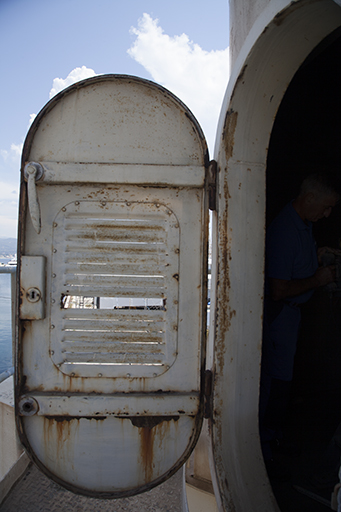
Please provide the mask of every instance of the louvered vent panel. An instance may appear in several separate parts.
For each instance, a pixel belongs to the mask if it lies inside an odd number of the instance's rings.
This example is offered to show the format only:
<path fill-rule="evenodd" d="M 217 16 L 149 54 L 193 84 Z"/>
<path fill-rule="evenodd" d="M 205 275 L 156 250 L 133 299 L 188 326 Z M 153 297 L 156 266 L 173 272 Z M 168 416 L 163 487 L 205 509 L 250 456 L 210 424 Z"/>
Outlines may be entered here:
<path fill-rule="evenodd" d="M 173 364 L 177 353 L 177 331 L 180 229 L 176 216 L 166 206 L 153 203 L 141 203 L 81 201 L 67 205 L 61 211 L 54 222 L 53 233 L 51 318 L 51 355 L 55 364 L 66 374 L 85 376 L 154 376 L 164 372 Z"/>

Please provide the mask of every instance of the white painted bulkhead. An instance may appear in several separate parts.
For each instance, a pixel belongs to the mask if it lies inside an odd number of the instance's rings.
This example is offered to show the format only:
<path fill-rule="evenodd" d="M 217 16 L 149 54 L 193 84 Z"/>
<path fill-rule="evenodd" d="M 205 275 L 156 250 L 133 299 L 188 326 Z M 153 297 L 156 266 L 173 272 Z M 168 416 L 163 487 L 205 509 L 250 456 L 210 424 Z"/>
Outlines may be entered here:
<path fill-rule="evenodd" d="M 308 55 L 326 37 L 341 25 L 341 9 L 334 1 L 328 0 L 288 2 L 274 1 L 255 2 L 231 0 L 232 52 L 233 66 L 221 113 L 214 157 L 218 163 L 218 208 L 213 220 L 215 233 L 212 276 L 217 272 L 216 289 L 212 289 L 211 312 L 216 307 L 216 315 L 211 315 L 210 337 L 215 346 L 212 435 L 213 445 L 212 475 L 219 510 L 244 512 L 252 510 L 262 512 L 279 510 L 267 477 L 259 444 L 258 427 L 258 402 L 262 333 L 262 310 L 264 273 L 265 193 L 267 153 L 275 116 L 288 86 L 294 75 Z"/>

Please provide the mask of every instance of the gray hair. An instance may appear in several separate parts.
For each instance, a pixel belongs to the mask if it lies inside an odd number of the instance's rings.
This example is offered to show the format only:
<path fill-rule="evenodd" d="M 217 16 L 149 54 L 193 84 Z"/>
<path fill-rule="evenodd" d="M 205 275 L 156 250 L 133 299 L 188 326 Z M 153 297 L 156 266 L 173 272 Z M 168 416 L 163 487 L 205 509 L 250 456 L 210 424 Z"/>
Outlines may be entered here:
<path fill-rule="evenodd" d="M 312 191 L 316 196 L 331 195 L 335 195 L 339 196 L 336 186 L 332 178 L 323 174 L 316 173 L 309 176 L 302 182 L 299 195 L 302 196 Z"/>

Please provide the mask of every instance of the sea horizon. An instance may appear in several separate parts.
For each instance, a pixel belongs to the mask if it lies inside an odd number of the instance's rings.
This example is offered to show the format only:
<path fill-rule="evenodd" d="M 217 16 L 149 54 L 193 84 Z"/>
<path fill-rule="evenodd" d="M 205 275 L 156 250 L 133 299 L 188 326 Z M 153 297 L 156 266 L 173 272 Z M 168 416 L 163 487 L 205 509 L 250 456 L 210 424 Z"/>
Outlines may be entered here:
<path fill-rule="evenodd" d="M 10 274 L 0 274 L 0 373 L 1 373 L 9 369 L 13 366 L 12 351 L 12 337 L 11 314 L 11 278 Z M 6 263 L 11 259 L 10 257 L 4 258 L 0 258 L 0 263 Z"/>

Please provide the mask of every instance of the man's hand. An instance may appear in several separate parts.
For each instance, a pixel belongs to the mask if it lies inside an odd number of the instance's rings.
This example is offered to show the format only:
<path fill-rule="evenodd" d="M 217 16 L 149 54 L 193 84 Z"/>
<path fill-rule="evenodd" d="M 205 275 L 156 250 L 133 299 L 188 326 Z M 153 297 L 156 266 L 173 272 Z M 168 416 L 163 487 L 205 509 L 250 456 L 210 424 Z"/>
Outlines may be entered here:
<path fill-rule="evenodd" d="M 323 286 L 328 284 L 334 282 L 336 278 L 336 269 L 334 265 L 330 265 L 330 266 L 323 267 L 319 267 L 315 273 L 314 276 L 315 280 L 316 278 L 317 287 Z"/>
<path fill-rule="evenodd" d="M 339 249 L 328 247 L 322 247 L 317 250 L 317 252 L 319 264 L 322 264 L 322 256 L 327 253 L 330 253 L 336 256 L 341 256 L 341 249 Z"/>
<path fill-rule="evenodd" d="M 273 278 L 269 278 L 271 298 L 275 301 L 281 300 L 298 296 L 321 286 L 334 282 L 336 277 L 336 271 L 334 265 L 323 267 L 319 267 L 313 276 L 307 278 L 294 280 L 282 280 Z"/>

